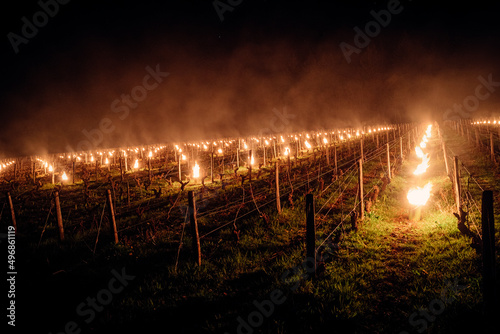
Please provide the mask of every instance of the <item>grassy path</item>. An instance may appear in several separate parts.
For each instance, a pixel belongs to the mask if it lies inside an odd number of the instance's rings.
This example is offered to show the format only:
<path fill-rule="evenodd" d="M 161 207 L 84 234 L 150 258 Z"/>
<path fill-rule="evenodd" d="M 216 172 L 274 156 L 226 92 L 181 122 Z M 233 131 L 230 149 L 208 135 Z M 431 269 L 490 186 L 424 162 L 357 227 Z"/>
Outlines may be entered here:
<path fill-rule="evenodd" d="M 447 332 L 452 329 L 457 331 L 473 325 L 479 315 L 476 310 L 481 299 L 479 284 L 479 257 L 469 245 L 469 240 L 458 232 L 456 219 L 452 216 L 453 202 L 451 183 L 447 178 L 437 139 L 430 142 L 431 167 L 423 177 L 415 177 L 412 173 L 419 162 L 414 153 L 410 155 L 370 213 L 359 232 L 347 235 L 340 250 L 335 256 L 335 260 L 327 265 L 327 275 L 345 278 L 353 292 L 341 312 L 356 319 L 358 332 L 375 333 L 426 332 Z M 408 219 L 410 208 L 405 195 L 411 186 L 424 186 L 429 180 L 433 183 L 432 197 L 424 208 L 422 221 L 412 221 Z M 459 314 L 468 314 L 466 318 L 460 318 Z"/>

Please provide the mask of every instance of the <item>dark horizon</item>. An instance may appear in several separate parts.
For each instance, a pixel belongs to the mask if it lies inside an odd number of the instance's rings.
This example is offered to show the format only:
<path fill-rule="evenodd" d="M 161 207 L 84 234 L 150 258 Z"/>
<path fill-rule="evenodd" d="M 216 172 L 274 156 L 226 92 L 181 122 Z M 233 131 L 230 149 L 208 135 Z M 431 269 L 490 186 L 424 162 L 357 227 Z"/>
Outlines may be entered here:
<path fill-rule="evenodd" d="M 101 128 L 110 131 L 103 135 L 100 148 L 256 134 L 269 127 L 276 117 L 275 110 L 295 115 L 287 125 L 286 131 L 306 131 L 367 124 L 451 119 L 498 115 L 500 95 L 494 91 L 500 76 L 497 62 L 499 29 L 494 5 L 479 2 L 449 5 L 411 1 L 391 2 L 361 1 L 332 4 L 326 1 L 293 2 L 270 1 L 244 1 L 219 16 L 211 0 L 160 4 L 152 2 L 70 2 L 58 5 L 58 9 L 28 42 L 13 46 L 8 33 L 22 35 L 23 16 L 30 20 L 41 8 L 37 1 L 25 1 L 4 14 L 2 53 L 2 93 L 0 97 L 0 158 L 65 151 L 87 139 L 83 132 Z M 375 20 L 372 10 L 378 14 L 388 10 L 388 3 L 394 12 L 362 48 L 355 45 L 356 26 L 364 31 L 365 24 Z M 453 108 L 473 100 L 466 98 L 476 95 L 478 84 L 483 86 L 478 104 L 461 110 Z M 347 56 L 341 49 L 342 42 L 358 50 Z M 138 99 L 131 101 L 125 97 L 134 93 Z"/>

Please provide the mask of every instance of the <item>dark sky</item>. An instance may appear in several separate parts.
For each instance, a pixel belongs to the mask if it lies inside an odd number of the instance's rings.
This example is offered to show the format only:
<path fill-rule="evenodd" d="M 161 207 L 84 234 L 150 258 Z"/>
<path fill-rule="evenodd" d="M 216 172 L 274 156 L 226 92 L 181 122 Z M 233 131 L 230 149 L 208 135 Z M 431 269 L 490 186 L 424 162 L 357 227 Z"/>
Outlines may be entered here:
<path fill-rule="evenodd" d="M 372 36 L 347 60 L 340 46 L 343 42 L 355 47 L 356 26 L 365 34 L 366 24 L 375 20 L 371 12 L 385 13 L 394 1 L 348 1 L 220 0 L 220 4 L 233 10 L 224 11 L 222 22 L 212 1 L 60 1 L 56 13 L 53 0 L 42 0 L 54 16 L 39 13 L 42 9 L 38 1 L 16 1 L 4 6 L 2 13 L 0 120 L 0 158 L 84 148 L 91 141 L 99 147 L 109 147 L 285 131 L 295 131 L 388 122 L 499 115 L 500 97 L 499 45 L 499 11 L 488 1 L 442 3 L 418 1 L 401 1 L 384 25 L 369 32 Z M 34 24 L 34 15 L 39 25 L 36 33 L 25 27 L 24 32 L 33 36 L 23 37 L 23 26 Z M 155 79 L 147 76 L 156 69 L 163 73 Z"/>

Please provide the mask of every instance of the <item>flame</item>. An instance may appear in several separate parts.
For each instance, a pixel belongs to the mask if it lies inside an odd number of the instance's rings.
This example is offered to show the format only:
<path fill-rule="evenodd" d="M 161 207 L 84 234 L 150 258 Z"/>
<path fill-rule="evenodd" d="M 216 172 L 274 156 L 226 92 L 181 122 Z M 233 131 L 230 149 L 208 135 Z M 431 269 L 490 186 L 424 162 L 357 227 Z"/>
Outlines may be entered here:
<path fill-rule="evenodd" d="M 268 140 L 265 140 L 265 144 L 266 146 L 270 144 L 269 143 Z"/>
<path fill-rule="evenodd" d="M 53 172 L 53 168 L 52 165 L 49 165 L 49 172 Z M 4 165 L 4 167 L 5 167 L 5 166 Z"/>
<path fill-rule="evenodd" d="M 418 145 L 417 147 L 416 145 L 415 150 L 417 157 L 422 159 L 424 156 L 424 154 L 422 150 Z"/>
<path fill-rule="evenodd" d="M 285 149 L 284 155 L 287 156 L 288 156 L 289 152 L 289 148 L 287 146 Z"/>
<path fill-rule="evenodd" d="M 244 149 L 247 149 L 248 147 L 246 143 L 244 143 Z M 220 153 L 222 153 L 221 151 Z"/>
<path fill-rule="evenodd" d="M 149 155 L 148 155 L 150 159 L 152 156 L 152 151 L 149 151 Z"/>
<path fill-rule="evenodd" d="M 109 162 L 107 156 L 105 159 L 105 164 L 108 164 Z"/>
<path fill-rule="evenodd" d="M 413 174 L 416 175 L 420 175 L 426 172 L 427 168 L 429 167 L 429 163 L 430 159 L 428 154 L 425 154 L 422 158 L 422 163 L 418 165 L 416 169 Z"/>
<path fill-rule="evenodd" d="M 423 140 L 420 144 L 421 149 L 422 148 L 426 148 L 426 144 Z"/>
<path fill-rule="evenodd" d="M 185 155 L 183 153 L 182 155 L 182 160 L 186 160 L 187 159 Z"/>
<path fill-rule="evenodd" d="M 91 157 L 91 162 L 93 162 L 94 161 L 94 157 L 92 155 Z"/>
<path fill-rule="evenodd" d="M 323 138 L 323 143 L 326 144 L 328 143 L 328 140 L 325 138 Z"/>
<path fill-rule="evenodd" d="M 68 177 L 64 171 L 61 177 L 63 181 L 69 180 L 68 179 Z"/>
<path fill-rule="evenodd" d="M 136 169 L 140 168 L 139 167 L 138 159 L 136 159 L 134 163 L 134 164 L 133 168 Z"/>
<path fill-rule="evenodd" d="M 199 178 L 200 174 L 199 171 L 200 173 L 200 168 L 196 161 L 195 160 L 195 164 L 192 169 L 193 171 L 193 178 Z"/>
<path fill-rule="evenodd" d="M 218 151 L 219 154 L 222 154 L 223 153 L 222 149 L 219 148 Z"/>
<path fill-rule="evenodd" d="M 418 187 L 410 189 L 407 194 L 407 198 L 410 204 L 414 205 L 419 206 L 425 205 L 430 197 L 430 193 L 432 188 L 432 184 L 433 183 L 429 182 L 422 188 Z"/>
<path fill-rule="evenodd" d="M 284 143 L 284 139 L 283 136 L 280 136 L 281 142 Z"/>
<path fill-rule="evenodd" d="M 206 151 L 207 150 L 207 146 L 204 144 L 203 143 L 203 147 Z"/>
<path fill-rule="evenodd" d="M 427 138 L 431 138 L 431 133 L 432 125 L 428 125 L 426 132 L 426 134 Z"/>
<path fill-rule="evenodd" d="M 306 139 L 305 144 L 305 145 L 309 150 L 311 147 L 311 146 Z"/>
<path fill-rule="evenodd" d="M 253 165 L 254 165 L 254 156 L 252 155 L 250 160 L 250 164 Z"/>

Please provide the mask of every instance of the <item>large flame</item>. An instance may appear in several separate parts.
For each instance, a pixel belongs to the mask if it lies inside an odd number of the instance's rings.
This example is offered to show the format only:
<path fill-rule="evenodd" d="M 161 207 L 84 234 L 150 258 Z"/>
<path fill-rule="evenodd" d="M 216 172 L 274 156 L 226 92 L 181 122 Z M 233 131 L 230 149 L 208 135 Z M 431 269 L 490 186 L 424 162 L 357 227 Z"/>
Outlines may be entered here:
<path fill-rule="evenodd" d="M 289 152 L 289 148 L 287 146 L 285 149 L 284 155 L 287 156 L 288 156 Z"/>
<path fill-rule="evenodd" d="M 426 134 L 427 138 L 431 138 L 431 133 L 432 125 L 428 125 L 426 132 Z"/>
<path fill-rule="evenodd" d="M 195 160 L 195 164 L 192 169 L 193 171 L 193 178 L 199 178 L 200 174 L 200 168 L 196 161 Z"/>
<path fill-rule="evenodd" d="M 250 160 L 250 164 L 253 165 L 254 165 L 254 161 L 255 163 L 254 158 L 253 153 Z"/>
<path fill-rule="evenodd" d="M 420 175 L 424 173 L 425 173 L 429 166 L 429 163 L 430 159 L 428 154 L 425 154 L 422 158 L 422 163 L 418 165 L 416 169 L 413 174 L 416 175 Z"/>
<path fill-rule="evenodd" d="M 63 181 L 67 181 L 68 179 L 68 177 L 64 171 L 61 177 Z"/>
<path fill-rule="evenodd" d="M 134 169 L 138 169 L 139 167 L 138 159 L 136 159 L 133 167 Z"/>
<path fill-rule="evenodd" d="M 311 146 L 306 139 L 305 143 L 305 147 L 306 146 L 308 150 L 309 148 L 310 150 Z"/>
<path fill-rule="evenodd" d="M 417 157 L 422 159 L 424 156 L 424 154 L 422 150 L 418 145 L 417 147 L 416 145 L 415 150 Z"/>
<path fill-rule="evenodd" d="M 410 189 L 407 194 L 407 198 L 410 204 L 417 206 L 420 206 L 425 205 L 430 197 L 430 193 L 432 189 L 432 183 L 428 182 L 423 188 L 419 187 L 413 188 Z"/>

